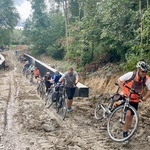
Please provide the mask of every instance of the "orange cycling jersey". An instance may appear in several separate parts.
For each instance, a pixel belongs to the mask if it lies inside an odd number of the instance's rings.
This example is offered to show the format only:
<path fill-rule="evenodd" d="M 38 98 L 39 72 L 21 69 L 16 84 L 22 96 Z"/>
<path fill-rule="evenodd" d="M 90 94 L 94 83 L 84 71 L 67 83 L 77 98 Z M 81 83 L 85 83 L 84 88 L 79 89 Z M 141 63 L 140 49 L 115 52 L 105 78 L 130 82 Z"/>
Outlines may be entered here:
<path fill-rule="evenodd" d="M 123 88 L 124 94 L 129 96 L 130 92 L 129 89 L 124 86 L 127 86 L 136 90 L 138 93 L 142 94 L 144 89 L 145 83 L 147 81 L 148 77 L 149 76 L 146 76 L 146 80 L 144 81 L 144 79 L 141 79 L 139 82 L 139 76 L 137 71 L 136 74 L 133 80 L 129 81 L 130 82 L 125 83 Z M 133 103 L 139 103 L 139 101 L 140 103 L 139 98 L 137 94 L 131 94 L 131 98 L 130 96 L 131 99 L 130 102 Z"/>
<path fill-rule="evenodd" d="M 39 76 L 39 70 L 34 70 L 34 76 Z"/>

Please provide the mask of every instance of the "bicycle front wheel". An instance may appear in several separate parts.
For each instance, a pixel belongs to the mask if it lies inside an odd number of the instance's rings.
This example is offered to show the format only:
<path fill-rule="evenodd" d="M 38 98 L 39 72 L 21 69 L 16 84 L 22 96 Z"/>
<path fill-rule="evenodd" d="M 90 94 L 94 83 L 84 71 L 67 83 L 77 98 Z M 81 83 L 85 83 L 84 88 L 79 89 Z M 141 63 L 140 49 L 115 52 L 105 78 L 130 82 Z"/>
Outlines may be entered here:
<path fill-rule="evenodd" d="M 96 106 L 95 110 L 94 111 L 94 115 L 97 120 L 102 120 L 103 118 L 103 110 L 101 106 L 101 103 L 98 103 Z"/>
<path fill-rule="evenodd" d="M 105 110 L 106 108 L 108 110 L 110 108 L 108 108 L 110 104 L 111 102 L 112 104 L 112 100 L 111 95 L 110 93 L 105 93 L 100 99 L 100 101 L 96 106 L 94 111 L 94 115 L 97 120 L 102 120 L 106 114 L 104 113 L 106 113 Z"/>
<path fill-rule="evenodd" d="M 139 118 L 138 119 L 138 114 L 134 107 L 133 108 L 130 104 L 129 106 L 124 108 L 124 105 L 120 105 L 119 107 L 115 108 L 111 114 L 110 115 L 108 119 L 107 126 L 107 131 L 109 136 L 113 141 L 118 142 L 123 142 L 127 140 L 132 137 L 136 130 L 137 130 Z M 123 131 L 122 129 L 124 125 L 127 125 L 126 118 L 126 112 L 128 111 L 132 111 L 134 113 L 132 121 L 130 128 L 128 132 L 128 136 L 124 138 L 123 135 Z"/>
<path fill-rule="evenodd" d="M 66 105 L 66 103 L 64 99 L 63 98 L 61 107 L 59 111 L 60 111 L 60 115 L 61 115 L 63 120 L 65 120 L 67 112 Z"/>
<path fill-rule="evenodd" d="M 53 104 L 52 93 L 53 95 L 53 90 L 51 90 L 48 94 L 48 96 L 46 96 L 46 100 L 45 104 L 47 108 L 51 107 Z"/>
<path fill-rule="evenodd" d="M 30 84 L 33 84 L 33 76 L 31 76 L 30 79 Z"/>
<path fill-rule="evenodd" d="M 46 101 L 45 106 L 46 104 L 46 108 L 50 108 L 53 104 L 53 103 L 52 99 L 48 98 Z"/>

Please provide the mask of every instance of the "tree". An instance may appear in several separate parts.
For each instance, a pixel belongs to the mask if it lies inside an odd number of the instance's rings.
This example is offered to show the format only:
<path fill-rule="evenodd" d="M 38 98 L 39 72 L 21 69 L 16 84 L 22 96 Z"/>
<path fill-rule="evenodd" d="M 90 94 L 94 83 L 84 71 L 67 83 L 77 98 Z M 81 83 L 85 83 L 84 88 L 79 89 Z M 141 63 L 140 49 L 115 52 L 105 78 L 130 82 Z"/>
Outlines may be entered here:
<path fill-rule="evenodd" d="M 12 29 L 17 25 L 19 18 L 20 20 L 18 12 L 16 10 L 16 8 L 15 8 L 12 0 L 1 0 L 0 3 L 0 15 L 1 13 L 0 18 L 0 44 L 10 44 L 10 37 Z"/>

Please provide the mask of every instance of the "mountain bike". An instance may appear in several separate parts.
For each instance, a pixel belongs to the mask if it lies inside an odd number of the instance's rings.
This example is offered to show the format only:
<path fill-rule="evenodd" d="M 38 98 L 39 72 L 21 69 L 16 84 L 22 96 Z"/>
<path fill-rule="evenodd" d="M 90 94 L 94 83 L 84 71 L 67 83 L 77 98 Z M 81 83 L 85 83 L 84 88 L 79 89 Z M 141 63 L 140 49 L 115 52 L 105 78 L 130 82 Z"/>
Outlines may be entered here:
<path fill-rule="evenodd" d="M 102 120 L 103 118 L 107 118 L 107 131 L 110 138 L 114 141 L 119 142 L 123 142 L 131 138 L 136 131 L 138 126 L 138 123 L 139 119 L 138 114 L 134 107 L 131 106 L 129 102 L 130 102 L 130 97 L 133 93 L 138 95 L 141 100 L 141 95 L 133 89 L 132 89 L 127 86 L 126 86 L 130 91 L 130 95 L 123 98 L 120 97 L 119 100 L 121 99 L 122 103 L 117 107 L 113 107 L 113 105 L 116 99 L 115 98 L 116 94 L 110 97 L 110 101 L 108 105 L 105 105 L 105 103 L 100 103 L 96 106 L 95 110 L 95 114 L 99 120 Z M 132 124 L 130 129 L 128 132 L 128 136 L 124 138 L 122 135 L 122 126 L 125 125 L 126 122 L 125 117 L 126 119 L 126 114 L 127 110 L 131 110 L 134 114 Z M 101 117 L 100 115 L 101 113 Z M 117 91 L 118 93 L 118 90 Z"/>
<path fill-rule="evenodd" d="M 45 94 L 45 84 L 43 79 L 41 78 L 38 79 L 37 87 L 37 91 L 40 96 L 41 98 L 42 96 L 42 100 L 44 98 Z"/>
<path fill-rule="evenodd" d="M 65 120 L 67 112 L 66 105 L 66 93 L 65 86 L 63 85 L 59 85 L 59 91 L 58 100 L 56 104 L 57 104 L 56 109 L 57 109 L 57 113 L 61 115 L 63 120 Z"/>

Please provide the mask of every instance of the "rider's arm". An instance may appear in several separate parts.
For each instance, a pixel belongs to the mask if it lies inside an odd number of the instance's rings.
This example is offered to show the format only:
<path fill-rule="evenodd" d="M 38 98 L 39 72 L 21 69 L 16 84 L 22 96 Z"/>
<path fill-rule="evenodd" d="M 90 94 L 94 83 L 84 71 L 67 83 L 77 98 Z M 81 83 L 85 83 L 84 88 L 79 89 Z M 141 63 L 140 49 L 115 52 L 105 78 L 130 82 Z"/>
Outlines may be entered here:
<path fill-rule="evenodd" d="M 58 82 L 63 82 L 64 78 L 66 78 L 66 74 L 68 73 L 64 73 L 64 75 L 60 78 Z"/>
<path fill-rule="evenodd" d="M 118 84 L 120 88 L 120 94 L 123 95 L 124 95 L 123 90 L 124 83 L 130 79 L 132 77 L 133 73 L 134 72 L 129 72 L 125 74 L 118 79 Z"/>
<path fill-rule="evenodd" d="M 120 88 L 121 93 L 123 90 L 124 81 L 121 81 L 119 78 L 118 80 L 118 84 Z"/>
<path fill-rule="evenodd" d="M 146 101 L 150 96 L 150 90 L 148 90 L 145 95 L 142 99 L 144 101 Z"/>
<path fill-rule="evenodd" d="M 79 77 L 77 73 L 76 78 L 75 84 L 76 86 L 79 81 Z"/>
<path fill-rule="evenodd" d="M 62 82 L 64 79 L 65 78 L 61 77 L 58 82 Z"/>
<path fill-rule="evenodd" d="M 147 91 L 145 95 L 142 99 L 144 101 L 146 101 L 150 96 L 150 80 L 149 78 L 146 82 Z"/>

